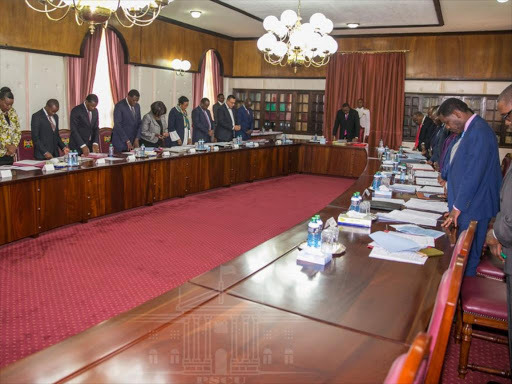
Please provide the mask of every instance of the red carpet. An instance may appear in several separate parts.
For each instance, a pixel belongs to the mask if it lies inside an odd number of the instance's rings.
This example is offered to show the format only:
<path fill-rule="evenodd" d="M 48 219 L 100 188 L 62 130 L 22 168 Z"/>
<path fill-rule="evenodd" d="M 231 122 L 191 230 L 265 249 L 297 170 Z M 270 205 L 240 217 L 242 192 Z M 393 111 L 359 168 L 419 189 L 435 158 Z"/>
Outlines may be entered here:
<path fill-rule="evenodd" d="M 354 180 L 306 175 L 294 175 L 286 177 L 274 179 L 217 190 L 173 200 L 94 220 L 86 224 L 78 224 L 43 234 L 38 239 L 28 239 L 0 248 L 0 367 L 6 365 L 82 331 L 100 322 L 132 308 L 175 287 L 200 274 L 239 255 L 291 227 L 321 209 L 350 186 Z"/>

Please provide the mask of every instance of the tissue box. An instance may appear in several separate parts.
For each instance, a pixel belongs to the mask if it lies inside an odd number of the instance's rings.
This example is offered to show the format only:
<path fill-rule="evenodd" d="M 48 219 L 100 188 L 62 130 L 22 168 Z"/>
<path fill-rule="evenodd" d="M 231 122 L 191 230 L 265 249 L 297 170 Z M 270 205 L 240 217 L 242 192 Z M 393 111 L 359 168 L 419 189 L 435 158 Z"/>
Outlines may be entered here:
<path fill-rule="evenodd" d="M 371 217 L 355 218 L 357 217 L 350 217 L 345 213 L 343 213 L 338 216 L 338 225 L 343 226 L 352 226 L 357 227 L 370 228 L 372 222 Z"/>
<path fill-rule="evenodd" d="M 374 196 L 377 197 L 388 198 L 392 198 L 392 191 L 390 190 L 384 190 L 377 189 L 379 190 L 374 191 Z"/>
<path fill-rule="evenodd" d="M 326 254 L 322 252 L 317 248 L 313 248 L 305 247 L 304 249 L 299 251 L 297 258 L 297 263 L 303 262 L 315 264 L 324 265 L 328 264 L 332 259 L 332 254 Z"/>

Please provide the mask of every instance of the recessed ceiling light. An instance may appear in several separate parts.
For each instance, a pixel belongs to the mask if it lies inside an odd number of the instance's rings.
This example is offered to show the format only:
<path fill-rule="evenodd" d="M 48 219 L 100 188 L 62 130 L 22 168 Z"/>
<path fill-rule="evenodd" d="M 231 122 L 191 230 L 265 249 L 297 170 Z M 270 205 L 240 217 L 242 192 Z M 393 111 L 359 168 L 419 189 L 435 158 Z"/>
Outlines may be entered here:
<path fill-rule="evenodd" d="M 190 13 L 192 17 L 197 19 L 198 18 L 201 16 L 202 12 L 200 11 L 190 11 Z"/>
<path fill-rule="evenodd" d="M 508 2 L 508 0 L 496 0 L 500 3 L 504 3 Z"/>
<path fill-rule="evenodd" d="M 356 28 L 359 26 L 359 23 L 347 23 L 348 28 L 353 28 L 351 29 Z"/>

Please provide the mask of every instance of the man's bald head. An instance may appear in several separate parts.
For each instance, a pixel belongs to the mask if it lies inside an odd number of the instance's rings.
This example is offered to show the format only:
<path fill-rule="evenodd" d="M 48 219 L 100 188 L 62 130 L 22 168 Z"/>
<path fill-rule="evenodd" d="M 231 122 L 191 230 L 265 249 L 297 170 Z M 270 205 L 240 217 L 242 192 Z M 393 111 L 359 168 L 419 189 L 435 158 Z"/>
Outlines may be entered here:
<path fill-rule="evenodd" d="M 499 96 L 497 100 L 497 107 L 498 111 L 502 117 L 505 121 L 505 125 L 510 126 L 512 125 L 512 84 L 505 88 Z"/>

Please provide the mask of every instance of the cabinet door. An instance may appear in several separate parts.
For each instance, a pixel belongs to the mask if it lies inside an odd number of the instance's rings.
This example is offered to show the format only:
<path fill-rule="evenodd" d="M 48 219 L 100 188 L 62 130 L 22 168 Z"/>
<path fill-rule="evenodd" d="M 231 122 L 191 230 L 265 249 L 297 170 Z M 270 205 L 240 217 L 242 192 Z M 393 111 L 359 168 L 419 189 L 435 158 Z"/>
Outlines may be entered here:
<path fill-rule="evenodd" d="M 37 202 L 38 184 L 37 180 L 33 180 L 6 185 L 0 187 L 0 203 L 2 209 L 0 213 L 0 223 L 1 227 L 0 232 L 0 243 L 12 242 L 39 233 L 38 226 L 39 219 Z"/>
<path fill-rule="evenodd" d="M 251 181 L 251 171 L 252 167 L 251 162 L 251 151 L 247 149 L 242 150 L 229 152 L 230 158 L 230 166 L 231 184 L 236 184 Z"/>

